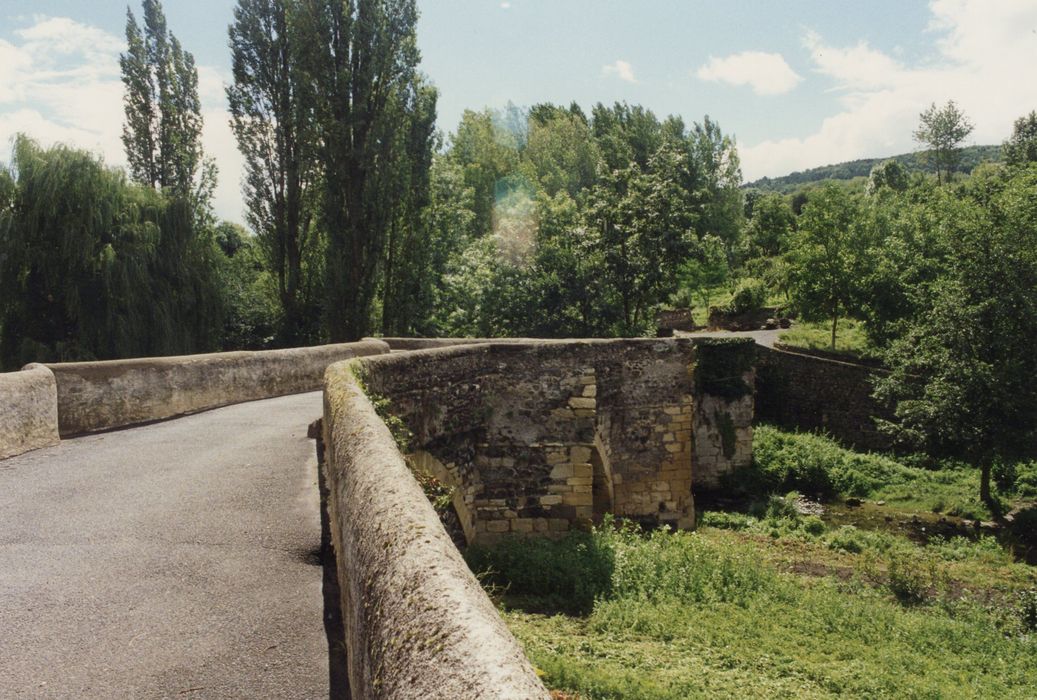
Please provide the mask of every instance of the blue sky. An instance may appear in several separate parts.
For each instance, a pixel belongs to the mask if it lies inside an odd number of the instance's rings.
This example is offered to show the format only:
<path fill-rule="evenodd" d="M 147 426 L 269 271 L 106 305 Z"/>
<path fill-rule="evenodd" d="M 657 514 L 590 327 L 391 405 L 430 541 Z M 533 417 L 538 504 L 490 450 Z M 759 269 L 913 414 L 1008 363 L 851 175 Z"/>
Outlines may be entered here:
<path fill-rule="evenodd" d="M 831 0 L 697 2 L 692 0 L 418 0 L 422 15 L 418 35 L 424 70 L 441 91 L 439 128 L 451 132 L 464 109 L 575 100 L 587 108 L 597 101 L 642 103 L 661 116 L 675 112 L 691 123 L 708 114 L 737 139 L 746 180 L 854 158 L 890 155 L 915 148 L 910 136 L 919 112 L 931 103 L 955 99 L 976 125 L 972 143 L 997 143 L 1008 135 L 1013 119 L 1037 107 L 1037 83 L 1029 73 L 1037 61 L 1037 0 L 962 0 L 846 2 Z M 100 151 L 112 165 L 124 163 L 119 140 L 122 112 L 117 56 L 122 48 L 126 3 L 107 0 L 0 0 L 0 142 L 21 130 L 46 143 L 62 141 Z M 230 76 L 226 33 L 234 0 L 166 0 L 164 7 L 170 27 L 197 59 L 206 121 L 205 144 L 220 166 L 217 213 L 241 222 L 240 162 L 229 130 L 222 88 Z"/>

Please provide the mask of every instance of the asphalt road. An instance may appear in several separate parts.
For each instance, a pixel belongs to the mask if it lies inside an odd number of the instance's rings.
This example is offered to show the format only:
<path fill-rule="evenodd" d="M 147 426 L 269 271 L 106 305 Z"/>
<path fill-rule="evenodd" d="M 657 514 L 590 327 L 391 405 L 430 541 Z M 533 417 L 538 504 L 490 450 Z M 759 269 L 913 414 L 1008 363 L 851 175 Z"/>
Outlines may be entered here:
<path fill-rule="evenodd" d="M 328 696 L 327 644 L 322 622 L 322 571 L 313 556 L 321 541 L 314 444 L 306 438 L 307 425 L 321 414 L 320 392 L 237 405 L 153 425 L 76 439 L 0 462 L 0 698 L 323 698 Z"/>

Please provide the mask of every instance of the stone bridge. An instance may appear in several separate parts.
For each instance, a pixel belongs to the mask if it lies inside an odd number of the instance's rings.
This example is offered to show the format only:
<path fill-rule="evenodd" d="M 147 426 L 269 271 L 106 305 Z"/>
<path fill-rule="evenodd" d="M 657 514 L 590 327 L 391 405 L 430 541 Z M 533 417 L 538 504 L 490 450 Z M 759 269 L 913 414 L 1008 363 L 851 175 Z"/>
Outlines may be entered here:
<path fill-rule="evenodd" d="M 0 378 L 0 516 L 0 696 L 9 697 L 320 697 L 329 694 L 366 697 L 546 697 L 546 691 L 440 524 L 410 471 L 415 461 L 455 485 L 455 504 L 469 539 L 558 533 L 608 511 L 647 522 L 693 526 L 693 490 L 751 459 L 752 344 L 678 340 L 560 341 L 390 341 L 302 349 L 28 367 Z M 323 412 L 326 529 L 338 563 L 322 572 L 318 466 L 306 427 Z M 322 615 L 341 610 L 344 645 L 327 645 Z"/>

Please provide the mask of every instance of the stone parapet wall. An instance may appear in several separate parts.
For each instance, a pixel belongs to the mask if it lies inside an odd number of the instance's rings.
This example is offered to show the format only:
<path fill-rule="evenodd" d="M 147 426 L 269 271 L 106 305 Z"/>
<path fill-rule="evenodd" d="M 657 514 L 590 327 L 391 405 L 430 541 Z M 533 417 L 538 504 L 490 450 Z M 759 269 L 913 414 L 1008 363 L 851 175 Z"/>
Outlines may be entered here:
<path fill-rule="evenodd" d="M 426 338 L 404 337 L 383 337 L 379 338 L 367 338 L 363 340 L 379 340 L 388 344 L 392 351 L 401 351 L 422 350 L 479 344 L 496 344 L 516 342 L 543 342 L 536 339 L 504 338 Z"/>
<path fill-rule="evenodd" d="M 388 353 L 389 347 L 379 340 L 355 343 L 266 351 L 217 353 L 197 355 L 107 361 L 48 364 L 56 379 L 59 428 L 62 437 L 159 420 L 236 403 L 320 389 L 324 370 L 334 362 L 358 356 Z"/>
<path fill-rule="evenodd" d="M 788 429 L 824 431 L 846 445 L 862 449 L 883 451 L 893 447 L 889 437 L 877 429 L 873 417 L 892 419 L 892 411 L 871 397 L 873 378 L 884 370 L 845 362 L 775 349 L 759 348 L 756 387 L 756 417 L 758 421 L 772 423 Z"/>
<path fill-rule="evenodd" d="M 47 367 L 37 364 L 29 364 L 22 371 L 0 374 L 0 460 L 32 450 L 57 444 L 59 440 L 58 428 L 57 389 L 54 375 Z"/>
<path fill-rule="evenodd" d="M 354 363 L 337 363 L 328 369 L 325 381 L 325 477 L 329 490 L 328 513 L 340 584 L 350 690 L 354 698 L 430 698 L 545 699 L 550 697 L 520 648 L 445 531 L 431 505 L 410 472 L 389 431 L 354 376 Z"/>

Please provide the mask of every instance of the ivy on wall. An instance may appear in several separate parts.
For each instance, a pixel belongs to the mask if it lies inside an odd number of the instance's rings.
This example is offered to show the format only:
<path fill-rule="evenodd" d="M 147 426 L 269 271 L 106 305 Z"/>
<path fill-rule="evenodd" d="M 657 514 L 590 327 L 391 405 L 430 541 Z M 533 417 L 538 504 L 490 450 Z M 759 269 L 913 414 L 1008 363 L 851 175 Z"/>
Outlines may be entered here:
<path fill-rule="evenodd" d="M 696 392 L 720 397 L 732 402 L 751 394 L 753 390 L 750 384 L 743 377 L 753 369 L 756 358 L 756 344 L 752 339 L 732 338 L 703 338 L 696 341 L 696 346 L 694 375 Z"/>

